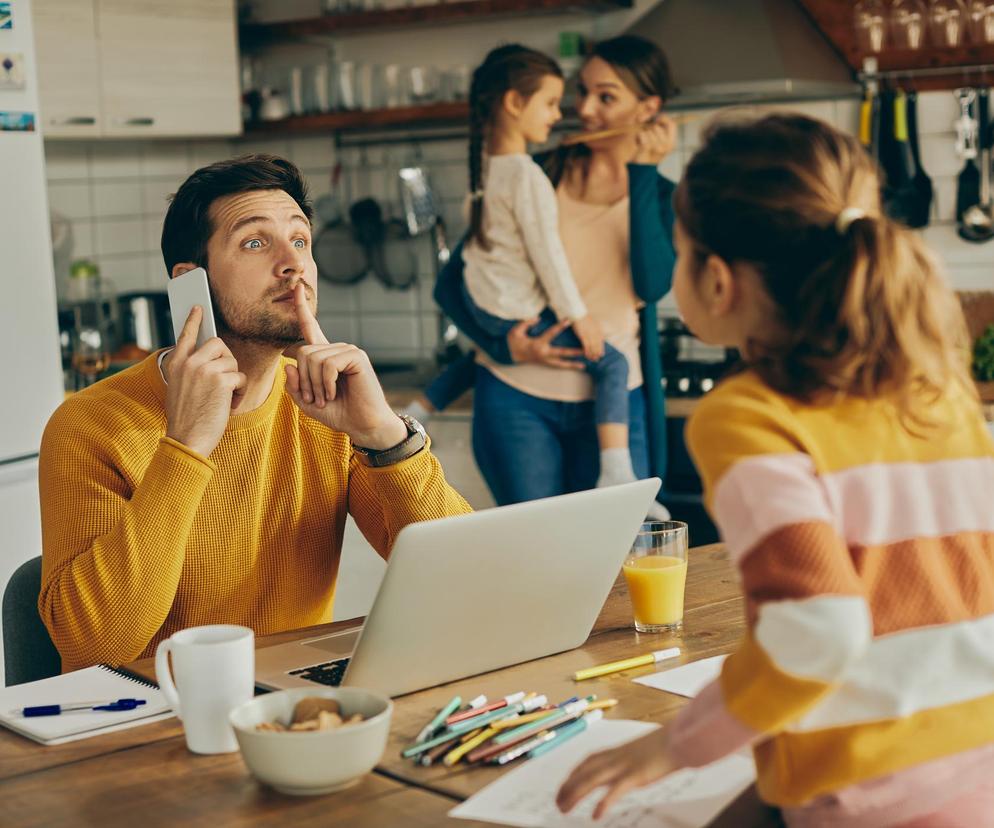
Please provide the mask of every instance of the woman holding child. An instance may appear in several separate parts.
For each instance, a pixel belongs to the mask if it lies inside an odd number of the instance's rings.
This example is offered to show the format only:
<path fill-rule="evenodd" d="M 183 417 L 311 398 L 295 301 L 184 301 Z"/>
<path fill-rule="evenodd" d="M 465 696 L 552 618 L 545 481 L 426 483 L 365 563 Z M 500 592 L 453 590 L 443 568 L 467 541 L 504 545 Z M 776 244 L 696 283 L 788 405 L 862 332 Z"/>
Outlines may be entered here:
<path fill-rule="evenodd" d="M 657 47 L 641 38 L 625 36 L 597 44 L 581 71 L 577 107 L 585 131 L 597 132 L 626 127 L 631 129 L 535 158 L 545 175 L 539 175 L 524 150 L 528 141 L 543 141 L 557 117 L 562 77 L 553 61 L 523 47 L 501 47 L 475 72 L 471 156 L 473 227 L 496 239 L 497 252 L 473 230 L 465 247 L 457 248 L 436 289 L 436 299 L 458 326 L 481 347 L 475 379 L 473 444 L 476 460 L 499 505 L 665 474 L 665 428 L 655 303 L 669 291 L 674 257 L 671 237 L 673 184 L 658 174 L 657 165 L 675 147 L 675 123 L 659 113 L 672 87 L 666 60 Z M 617 353 L 627 365 L 619 406 L 605 403 L 608 395 L 595 372 Z M 512 308 L 500 305 L 515 284 L 521 302 Z M 509 268 L 518 251 L 522 266 Z"/>

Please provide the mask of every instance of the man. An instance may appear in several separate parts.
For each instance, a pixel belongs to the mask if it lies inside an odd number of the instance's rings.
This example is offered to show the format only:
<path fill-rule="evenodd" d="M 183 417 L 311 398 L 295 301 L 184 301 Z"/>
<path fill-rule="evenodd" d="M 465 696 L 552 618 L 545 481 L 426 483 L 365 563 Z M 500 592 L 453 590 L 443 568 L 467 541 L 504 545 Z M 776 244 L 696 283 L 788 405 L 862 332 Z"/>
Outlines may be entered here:
<path fill-rule="evenodd" d="M 44 555 L 39 609 L 67 671 L 100 662 L 121 663 L 152 654 L 158 642 L 184 627 L 212 623 L 244 623 L 260 635 L 330 621 L 347 511 L 379 554 L 387 557 L 398 531 L 409 523 L 467 512 L 468 505 L 446 482 L 418 424 L 391 412 L 365 353 L 352 345 L 328 342 L 315 318 L 317 277 L 311 250 L 311 211 L 301 173 L 286 160 L 260 154 L 214 164 L 194 172 L 174 196 L 163 225 L 162 250 L 170 278 L 202 265 L 208 270 L 219 336 L 195 348 L 202 309 L 193 309 L 175 346 L 69 398 L 52 416 L 42 441 L 40 467 Z M 283 352 L 303 339 L 290 362 Z"/>

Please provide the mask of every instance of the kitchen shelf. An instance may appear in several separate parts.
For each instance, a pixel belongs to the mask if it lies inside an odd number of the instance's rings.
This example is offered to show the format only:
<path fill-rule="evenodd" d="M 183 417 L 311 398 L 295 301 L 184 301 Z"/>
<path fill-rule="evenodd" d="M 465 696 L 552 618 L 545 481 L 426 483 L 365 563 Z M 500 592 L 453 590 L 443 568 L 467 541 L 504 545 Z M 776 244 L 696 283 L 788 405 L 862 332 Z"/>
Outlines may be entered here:
<path fill-rule="evenodd" d="M 500 17 L 527 16 L 578 13 L 601 13 L 631 8 L 634 0 L 457 0 L 452 2 L 348 13 L 329 14 L 321 17 L 269 23 L 245 23 L 240 26 L 240 38 L 243 47 L 258 45 L 277 40 L 346 33 L 352 31 L 394 29 L 420 25 L 426 26 L 484 21 Z"/>
<path fill-rule="evenodd" d="M 994 73 L 974 67 L 994 64 L 994 45 L 967 43 L 957 48 L 943 48 L 926 45 L 920 50 L 904 50 L 885 48 L 880 54 L 868 55 L 858 48 L 854 29 L 852 4 L 828 0 L 796 0 L 806 11 L 816 25 L 850 67 L 857 73 L 861 72 L 863 59 L 869 56 L 876 57 L 878 72 L 890 75 L 896 85 L 921 91 L 951 89 L 962 86 L 988 84 L 994 82 Z M 935 74 L 915 75 L 917 70 L 937 70 Z M 911 73 L 903 78 L 901 72 Z"/>
<path fill-rule="evenodd" d="M 464 124 L 468 122 L 469 113 L 468 104 L 463 101 L 369 110 L 336 112 L 321 114 L 294 116 L 276 121 L 264 121 L 245 125 L 245 136 L 272 134 L 286 134 L 291 135 L 316 134 L 352 130 L 375 129 L 387 127 L 413 127 L 439 125 Z"/>

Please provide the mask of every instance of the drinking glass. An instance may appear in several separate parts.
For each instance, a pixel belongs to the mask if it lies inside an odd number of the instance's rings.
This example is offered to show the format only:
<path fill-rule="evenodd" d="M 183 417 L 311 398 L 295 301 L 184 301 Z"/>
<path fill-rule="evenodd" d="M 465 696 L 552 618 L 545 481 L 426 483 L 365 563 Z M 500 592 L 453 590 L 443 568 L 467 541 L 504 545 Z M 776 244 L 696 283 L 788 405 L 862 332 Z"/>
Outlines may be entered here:
<path fill-rule="evenodd" d="M 994 44 L 994 0 L 969 0 L 967 10 L 968 24 L 971 40 L 977 45 Z"/>
<path fill-rule="evenodd" d="M 853 18 L 857 42 L 861 52 L 866 53 L 878 53 L 882 51 L 885 40 L 887 15 L 883 0 L 860 0 L 854 5 Z"/>
<path fill-rule="evenodd" d="M 624 573 L 632 603 L 635 628 L 640 633 L 658 633 L 676 630 L 682 626 L 687 568 L 688 534 L 687 524 L 679 521 L 654 521 L 643 523 L 623 567 Z"/>
<path fill-rule="evenodd" d="M 914 50 L 920 49 L 923 45 L 925 36 L 927 12 L 924 0 L 894 0 L 890 15 L 890 23 L 891 43 L 894 48 Z"/>
<path fill-rule="evenodd" d="M 966 10 L 962 0 L 930 0 L 929 11 L 929 27 L 933 45 L 940 47 L 946 47 L 953 48 L 961 45 L 966 25 Z"/>

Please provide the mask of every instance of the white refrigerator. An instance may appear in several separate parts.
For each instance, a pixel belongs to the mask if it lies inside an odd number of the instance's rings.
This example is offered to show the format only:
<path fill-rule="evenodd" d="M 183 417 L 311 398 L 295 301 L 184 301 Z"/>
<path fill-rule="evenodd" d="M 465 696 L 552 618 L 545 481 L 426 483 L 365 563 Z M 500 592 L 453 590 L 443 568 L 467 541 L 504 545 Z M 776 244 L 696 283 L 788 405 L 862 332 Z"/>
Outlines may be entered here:
<path fill-rule="evenodd" d="M 37 472 L 38 445 L 47 419 L 64 397 L 42 138 L 38 113 L 37 80 L 30 0 L 0 0 L 0 591 L 5 588 L 10 575 L 23 562 L 42 553 Z M 34 119 L 34 132 L 22 129 Z"/>

